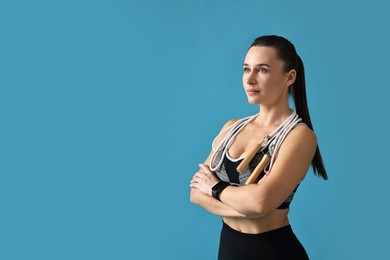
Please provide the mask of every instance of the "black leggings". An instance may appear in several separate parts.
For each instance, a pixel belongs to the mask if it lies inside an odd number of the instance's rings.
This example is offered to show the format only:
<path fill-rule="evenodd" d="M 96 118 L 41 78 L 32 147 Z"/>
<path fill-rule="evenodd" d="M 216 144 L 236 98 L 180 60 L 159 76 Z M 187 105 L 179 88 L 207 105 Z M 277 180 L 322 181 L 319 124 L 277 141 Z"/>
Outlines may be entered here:
<path fill-rule="evenodd" d="M 290 225 L 263 233 L 257 234 L 250 234 L 242 233 L 231 228 L 227 224 L 223 223 L 220 240 L 218 260 L 250 260 L 254 259 L 271 260 L 305 260 L 309 259 L 305 250 L 293 232 Z"/>

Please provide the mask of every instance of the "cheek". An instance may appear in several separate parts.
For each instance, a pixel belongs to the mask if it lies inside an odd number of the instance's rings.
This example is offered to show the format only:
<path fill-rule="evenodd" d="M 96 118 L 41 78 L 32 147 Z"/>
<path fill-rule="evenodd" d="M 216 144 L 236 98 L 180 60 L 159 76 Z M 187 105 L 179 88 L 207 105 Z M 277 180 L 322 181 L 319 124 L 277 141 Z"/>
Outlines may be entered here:
<path fill-rule="evenodd" d="M 281 87 L 283 84 L 283 80 L 282 78 L 277 76 L 269 75 L 268 77 L 264 77 L 263 82 L 266 83 L 268 84 L 266 85 L 270 85 L 277 88 L 277 87 Z"/>
<path fill-rule="evenodd" d="M 268 75 L 264 75 L 261 77 L 260 78 L 259 83 L 260 81 L 260 86 L 268 89 L 269 88 L 274 88 L 275 83 L 276 83 L 274 78 L 272 76 Z"/>

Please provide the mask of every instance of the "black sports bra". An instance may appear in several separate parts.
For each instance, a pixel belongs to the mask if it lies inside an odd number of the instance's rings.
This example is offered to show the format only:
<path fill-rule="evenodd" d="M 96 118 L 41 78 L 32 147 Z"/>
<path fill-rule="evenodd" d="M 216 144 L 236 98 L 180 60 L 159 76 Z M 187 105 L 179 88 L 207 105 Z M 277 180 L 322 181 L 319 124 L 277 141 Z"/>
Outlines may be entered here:
<path fill-rule="evenodd" d="M 237 167 L 243 159 L 242 158 L 238 159 L 234 159 L 229 156 L 227 151 L 223 159 L 223 162 L 220 168 L 215 171 L 216 174 L 220 180 L 228 182 L 234 186 L 243 186 L 255 168 L 261 160 L 263 156 L 262 152 L 257 153 L 246 169 L 240 174 L 236 169 Z M 289 208 L 290 204 L 299 185 L 299 183 L 294 190 L 284 201 L 277 209 L 285 209 Z M 216 156 L 217 161 L 221 160 L 222 152 L 221 150 Z M 264 177 L 265 173 L 264 170 L 260 175 L 260 179 Z"/>

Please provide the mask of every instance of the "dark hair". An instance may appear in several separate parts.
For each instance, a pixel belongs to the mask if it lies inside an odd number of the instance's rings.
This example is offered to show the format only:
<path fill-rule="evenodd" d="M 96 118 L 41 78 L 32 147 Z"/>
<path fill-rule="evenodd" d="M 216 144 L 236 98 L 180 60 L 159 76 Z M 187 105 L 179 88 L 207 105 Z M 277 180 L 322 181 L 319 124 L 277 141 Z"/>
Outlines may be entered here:
<path fill-rule="evenodd" d="M 250 47 L 256 46 L 273 47 L 277 52 L 278 56 L 284 63 L 284 68 L 285 72 L 289 72 L 290 70 L 295 69 L 297 74 L 296 79 L 292 86 L 289 89 L 289 93 L 293 98 L 297 114 L 301 117 L 303 122 L 311 129 L 313 130 L 313 128 L 310 117 L 307 102 L 304 69 L 303 62 L 297 53 L 293 44 L 288 40 L 282 37 L 273 35 L 267 35 L 256 38 Z M 316 151 L 311 163 L 315 174 L 321 177 L 327 181 L 328 177 L 323 162 L 321 154 L 318 145 Z"/>

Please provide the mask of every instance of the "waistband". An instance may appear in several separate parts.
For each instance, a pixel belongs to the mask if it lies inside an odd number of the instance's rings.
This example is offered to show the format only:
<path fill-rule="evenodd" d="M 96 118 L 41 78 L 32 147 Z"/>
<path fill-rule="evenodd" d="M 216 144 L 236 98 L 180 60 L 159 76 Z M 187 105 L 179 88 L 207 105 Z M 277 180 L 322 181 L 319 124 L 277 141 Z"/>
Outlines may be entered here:
<path fill-rule="evenodd" d="M 289 225 L 279 228 L 261 233 L 257 234 L 253 234 L 243 233 L 233 229 L 228 225 L 224 221 L 221 233 L 221 240 L 229 241 L 235 244 L 239 244 L 247 246 L 255 246 L 261 243 L 272 243 L 276 242 L 280 243 L 284 240 L 296 239 L 296 237 L 292 230 L 291 225 Z"/>

